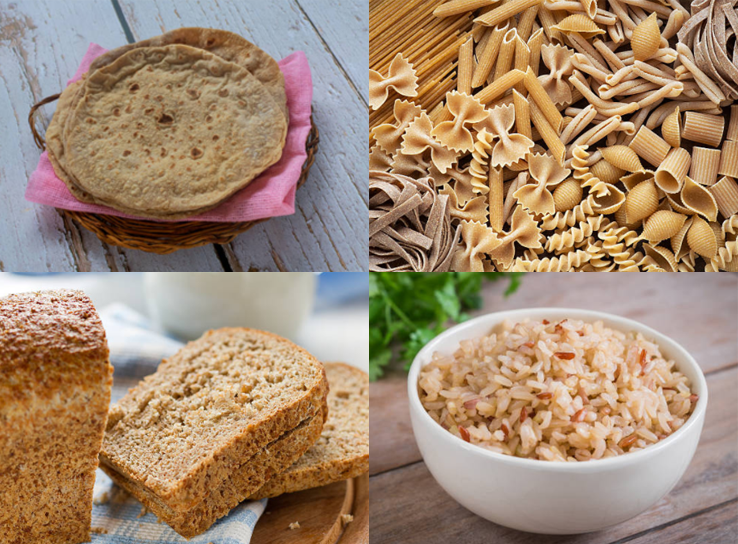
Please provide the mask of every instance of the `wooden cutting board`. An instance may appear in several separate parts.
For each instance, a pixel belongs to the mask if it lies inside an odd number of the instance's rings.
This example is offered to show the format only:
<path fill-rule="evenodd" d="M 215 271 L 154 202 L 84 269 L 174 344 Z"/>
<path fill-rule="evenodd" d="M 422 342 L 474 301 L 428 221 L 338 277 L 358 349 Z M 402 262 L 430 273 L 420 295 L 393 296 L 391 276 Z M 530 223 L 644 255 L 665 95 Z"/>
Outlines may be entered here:
<path fill-rule="evenodd" d="M 257 524 L 252 539 L 252 544 L 290 544 L 299 542 L 301 544 L 369 544 L 369 508 L 368 473 L 357 478 L 340 482 L 322 487 L 285 495 L 269 500 L 266 510 Z M 353 521 L 347 524 L 342 523 L 342 517 L 345 513 L 353 516 Z M 295 522 L 300 524 L 299 529 L 290 529 L 289 525 Z"/>

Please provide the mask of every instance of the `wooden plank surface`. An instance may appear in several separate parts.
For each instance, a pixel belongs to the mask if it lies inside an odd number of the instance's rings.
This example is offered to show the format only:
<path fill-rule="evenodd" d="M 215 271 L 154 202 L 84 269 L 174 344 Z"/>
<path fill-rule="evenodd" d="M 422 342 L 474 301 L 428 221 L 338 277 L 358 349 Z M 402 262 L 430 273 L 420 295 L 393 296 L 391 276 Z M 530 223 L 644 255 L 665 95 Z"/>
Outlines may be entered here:
<path fill-rule="evenodd" d="M 5 90 L 0 92 L 0 118 L 6 128 L 0 135 L 0 188 L 4 196 L 0 203 L 0 270 L 24 271 L 151 270 L 364 270 L 368 267 L 367 238 L 367 163 L 354 158 L 364 156 L 368 112 L 363 80 L 358 85 L 358 66 L 366 66 L 368 11 L 351 2 L 327 5 L 321 1 L 275 0 L 268 2 L 244 2 L 204 0 L 109 1 L 0 0 L 0 80 Z M 100 244 L 95 236 L 62 218 L 54 209 L 26 202 L 23 197 L 28 176 L 34 170 L 40 153 L 33 143 L 25 118 L 32 103 L 61 89 L 74 72 L 90 41 L 111 48 L 127 43 L 127 32 L 132 39 L 141 39 L 183 26 L 206 26 L 236 31 L 279 59 L 299 49 L 306 52 L 313 72 L 314 114 L 321 136 L 320 150 L 306 186 L 297 193 L 296 214 L 260 224 L 218 251 L 213 245 L 162 256 Z M 52 104 L 42 109 L 38 126 L 46 127 L 55 108 Z"/>
<path fill-rule="evenodd" d="M 730 542 L 738 533 L 738 346 L 736 331 L 738 320 L 738 275 L 621 274 L 603 275 L 527 274 L 519 293 L 504 299 L 504 284 L 487 284 L 484 293 L 485 313 L 496 310 L 542 306 L 550 306 L 597 309 L 634 318 L 674 338 L 693 354 L 706 373 L 710 395 L 705 424 L 696 454 L 683 478 L 670 493 L 644 514 L 608 530 L 574 537 L 548 537 L 515 531 L 483 520 L 460 506 L 440 488 L 425 467 L 415 443 L 409 421 L 405 373 L 394 370 L 388 378 L 370 385 L 370 402 L 372 409 L 370 428 L 372 446 L 370 492 L 381 500 L 371 502 L 372 542 L 441 543 L 458 534 L 456 542 L 556 543 L 565 542 L 607 543 L 620 542 L 693 542 L 684 535 L 702 534 L 693 530 L 701 526 L 706 542 Z M 418 497 L 423 497 L 423 507 L 418 509 Z"/>

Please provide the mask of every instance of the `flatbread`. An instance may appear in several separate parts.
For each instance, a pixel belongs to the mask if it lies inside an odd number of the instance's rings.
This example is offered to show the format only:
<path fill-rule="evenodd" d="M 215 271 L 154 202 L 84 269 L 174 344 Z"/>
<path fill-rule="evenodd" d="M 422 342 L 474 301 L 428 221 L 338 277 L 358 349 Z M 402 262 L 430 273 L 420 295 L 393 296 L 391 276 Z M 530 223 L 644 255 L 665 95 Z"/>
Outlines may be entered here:
<path fill-rule="evenodd" d="M 107 52 L 94 60 L 89 70 L 90 74 L 95 70 L 111 63 L 119 57 L 133 49 L 141 47 L 155 47 L 176 44 L 186 45 L 207 51 L 245 68 L 250 72 L 264 85 L 288 120 L 288 112 L 283 75 L 277 63 L 271 56 L 255 45 L 237 34 L 223 30 L 197 27 L 185 27 L 168 32 L 158 36 L 116 48 Z"/>
<path fill-rule="evenodd" d="M 287 120 L 264 86 L 246 69 L 204 50 L 183 45 L 133 48 L 108 64 L 88 73 L 83 96 L 66 121 L 63 143 L 64 170 L 74 173 L 75 185 L 96 201 L 128 213 L 153 218 L 171 218 L 190 215 L 213 207 L 239 190 L 280 158 L 287 131 Z"/>

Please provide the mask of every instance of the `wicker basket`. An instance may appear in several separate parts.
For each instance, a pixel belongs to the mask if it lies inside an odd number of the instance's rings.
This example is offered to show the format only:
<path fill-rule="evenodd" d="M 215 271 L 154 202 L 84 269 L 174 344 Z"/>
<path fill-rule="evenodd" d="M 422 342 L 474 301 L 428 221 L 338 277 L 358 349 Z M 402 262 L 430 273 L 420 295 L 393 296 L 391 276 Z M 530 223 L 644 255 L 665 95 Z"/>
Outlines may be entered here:
<path fill-rule="evenodd" d="M 192 248 L 209 244 L 225 244 L 252 227 L 268 219 L 233 223 L 192 221 L 164 222 L 123 218 L 115 216 L 58 209 L 60 213 L 69 217 L 81 226 L 94 233 L 102 241 L 108 244 L 160 254 L 167 254 L 182 249 Z M 311 129 L 306 142 L 307 157 L 297 184 L 298 189 L 306 182 L 317 151 L 319 142 L 319 133 L 311 115 Z M 37 146 L 41 149 L 45 149 L 45 141 L 37 132 L 34 121 L 36 111 L 42 106 L 59 99 L 60 93 L 43 99 L 32 107 L 29 114 L 29 123 Z"/>

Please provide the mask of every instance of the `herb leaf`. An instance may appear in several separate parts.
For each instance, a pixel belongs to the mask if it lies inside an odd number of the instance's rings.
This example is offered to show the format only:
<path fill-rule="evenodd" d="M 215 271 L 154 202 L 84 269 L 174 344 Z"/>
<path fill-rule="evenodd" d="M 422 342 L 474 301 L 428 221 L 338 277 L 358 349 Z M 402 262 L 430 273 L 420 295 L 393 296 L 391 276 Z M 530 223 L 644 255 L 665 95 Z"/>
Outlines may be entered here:
<path fill-rule="evenodd" d="M 370 379 L 374 381 L 382 377 L 386 368 L 395 360 L 404 361 L 407 367 L 422 348 L 449 325 L 468 320 L 468 311 L 481 308 L 483 300 L 480 293 L 484 280 L 493 281 L 504 279 L 509 281 L 505 296 L 512 294 L 519 288 L 522 279 L 520 273 L 472 273 L 451 272 L 447 273 L 370 273 L 369 315 L 370 321 Z"/>

